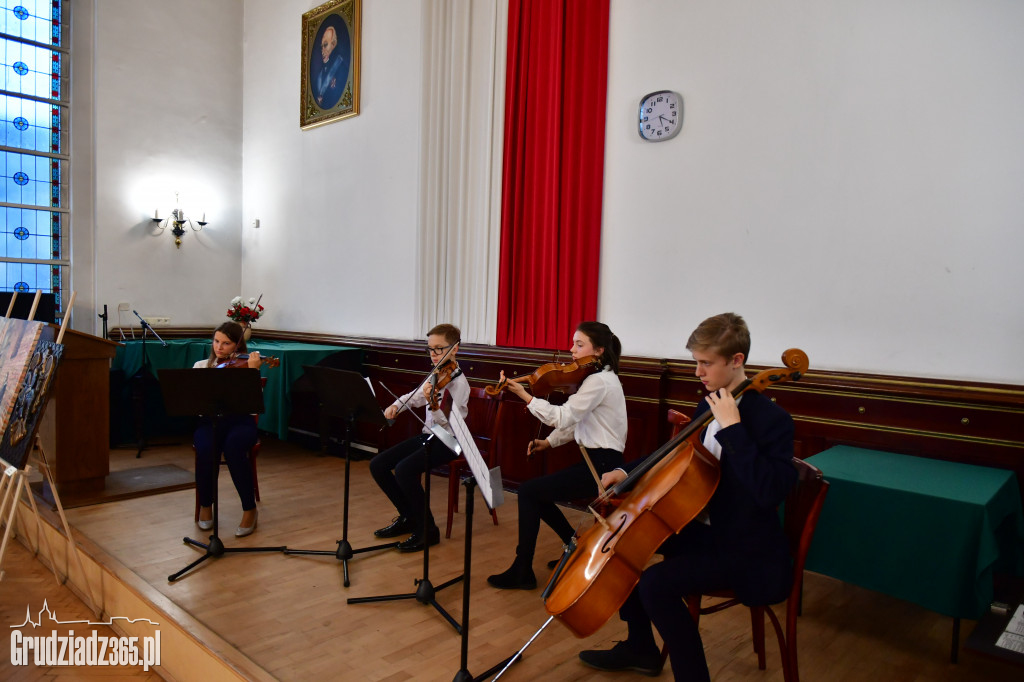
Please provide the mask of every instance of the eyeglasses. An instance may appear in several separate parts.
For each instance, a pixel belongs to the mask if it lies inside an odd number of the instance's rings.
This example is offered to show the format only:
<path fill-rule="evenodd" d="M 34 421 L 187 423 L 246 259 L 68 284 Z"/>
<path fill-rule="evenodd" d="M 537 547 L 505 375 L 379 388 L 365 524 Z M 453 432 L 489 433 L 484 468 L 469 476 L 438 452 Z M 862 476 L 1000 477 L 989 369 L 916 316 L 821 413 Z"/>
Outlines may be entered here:
<path fill-rule="evenodd" d="M 448 349 L 452 348 L 452 345 L 448 345 L 446 346 L 432 347 L 428 346 L 426 349 L 429 354 L 442 354 Z"/>

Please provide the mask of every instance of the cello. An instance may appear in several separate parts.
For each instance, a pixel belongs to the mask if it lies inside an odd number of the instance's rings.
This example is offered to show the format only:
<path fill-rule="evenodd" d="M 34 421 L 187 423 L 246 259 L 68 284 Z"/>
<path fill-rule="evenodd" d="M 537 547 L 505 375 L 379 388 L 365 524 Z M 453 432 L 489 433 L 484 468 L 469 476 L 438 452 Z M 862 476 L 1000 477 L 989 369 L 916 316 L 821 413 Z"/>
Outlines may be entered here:
<path fill-rule="evenodd" d="M 542 594 L 548 614 L 559 620 L 578 637 L 586 637 L 597 631 L 623 604 L 639 580 L 641 573 L 662 543 L 696 517 L 712 497 L 720 477 L 719 462 L 700 444 L 699 433 L 713 417 L 710 409 L 642 462 L 622 481 L 607 491 L 596 503 L 603 508 L 614 504 L 614 510 L 571 543 Z M 765 370 L 742 382 L 732 393 L 735 398 L 749 390 L 762 391 L 769 386 L 788 380 L 797 380 L 808 370 L 808 356 L 800 349 L 789 349 L 781 356 L 785 368 Z M 611 496 L 622 496 L 616 505 Z"/>

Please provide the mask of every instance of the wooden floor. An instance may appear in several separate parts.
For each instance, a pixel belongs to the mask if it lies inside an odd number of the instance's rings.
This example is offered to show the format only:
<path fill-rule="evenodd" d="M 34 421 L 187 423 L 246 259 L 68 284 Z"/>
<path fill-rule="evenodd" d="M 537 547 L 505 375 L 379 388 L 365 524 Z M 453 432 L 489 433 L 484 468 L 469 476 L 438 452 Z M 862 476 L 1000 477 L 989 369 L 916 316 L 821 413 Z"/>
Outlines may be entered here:
<path fill-rule="evenodd" d="M 349 563 L 352 586 L 343 588 L 341 563 L 332 557 L 287 556 L 281 553 L 230 554 L 207 562 L 174 584 L 166 579 L 200 555 L 182 542 L 183 535 L 206 539 L 193 523 L 194 492 L 189 490 L 69 510 L 68 517 L 75 528 L 275 677 L 284 680 L 450 680 L 460 669 L 460 637 L 433 607 L 411 600 L 348 605 L 347 598 L 412 593 L 423 570 L 422 554 L 399 554 L 392 550 L 360 554 Z M 1022 671 L 962 649 L 959 665 L 948 662 L 952 621 L 904 602 L 808 573 L 800 632 L 800 669 L 802 680 L 949 681 L 1022 679 Z M 221 478 L 222 532 L 227 547 L 283 546 L 333 551 L 342 535 L 343 461 L 272 440 L 265 441 L 259 463 L 261 495 L 258 530 L 240 541 L 232 536 L 242 512 L 226 472 Z M 515 496 L 508 495 L 495 528 L 486 512 L 475 515 L 468 671 L 477 676 L 522 646 L 547 618 L 538 591 L 499 591 L 486 586 L 486 575 L 504 570 L 512 559 L 516 527 Z M 581 641 L 553 622 L 502 680 L 614 680 L 647 679 L 635 673 L 609 674 L 586 669 L 575 656 L 583 648 L 606 648 L 626 635 L 622 624 L 615 618 L 592 637 Z M 759 671 L 750 645 L 748 612 L 736 609 L 700 620 L 712 678 L 718 681 L 780 682 L 782 674 L 775 640 L 769 634 L 767 671 Z M 24 603 L 60 602 L 62 610 L 77 601 L 19 547 L 7 559 L 7 577 L 0 585 L 0 616 L 13 625 L 23 617 Z M 370 478 L 365 462 L 353 462 L 349 538 L 355 549 L 377 543 L 371 531 L 389 522 L 394 513 Z M 430 552 L 430 580 L 436 586 L 462 573 L 465 516 L 458 514 L 452 536 Z M 0 679 L 152 679 L 139 669 L 36 671 L 13 670 L 0 653 Z M 112 469 L 168 463 L 192 468 L 190 448 L 147 449 L 138 461 L 132 451 L 113 451 Z M 545 527 L 538 549 L 538 578 L 547 577 L 543 564 L 561 552 L 556 537 Z M 457 585 L 438 592 L 437 602 L 457 620 L 462 620 L 462 586 Z M 443 521 L 444 480 L 434 477 L 434 516 Z M 570 511 L 570 518 L 588 523 L 582 515 Z M 965 620 L 964 639 L 975 624 Z"/>

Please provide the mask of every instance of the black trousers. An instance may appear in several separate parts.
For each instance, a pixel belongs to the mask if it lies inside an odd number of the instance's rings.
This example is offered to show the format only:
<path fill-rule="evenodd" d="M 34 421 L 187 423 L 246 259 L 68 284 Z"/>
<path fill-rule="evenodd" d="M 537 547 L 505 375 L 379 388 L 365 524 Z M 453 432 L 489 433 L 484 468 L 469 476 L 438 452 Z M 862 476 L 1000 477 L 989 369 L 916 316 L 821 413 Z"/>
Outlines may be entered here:
<path fill-rule="evenodd" d="M 435 437 L 427 444 L 428 435 L 422 434 L 402 442 L 375 456 L 370 463 L 370 471 L 375 481 L 395 507 L 399 515 L 412 520 L 418 530 L 424 527 L 424 491 L 420 481 L 425 471 L 453 460 L 457 456 Z M 436 525 L 432 515 L 428 512 L 426 528 Z M 425 455 L 429 451 L 429 461 L 425 461 Z"/>
<path fill-rule="evenodd" d="M 541 521 L 550 526 L 565 544 L 574 536 L 575 530 L 555 503 L 559 501 L 568 501 L 584 498 L 597 498 L 598 486 L 585 462 L 581 461 L 560 471 L 523 482 L 519 489 L 518 496 L 519 519 L 517 557 L 524 562 L 531 563 L 533 559 Z M 587 451 L 599 475 L 621 466 L 623 462 L 622 453 L 611 449 L 594 448 Z"/>
<path fill-rule="evenodd" d="M 667 647 L 675 680 L 711 681 L 697 625 L 691 617 L 683 600 L 684 596 L 728 589 L 735 559 L 715 550 L 711 541 L 710 527 L 698 521 L 693 521 L 678 534 L 669 538 L 657 551 L 665 557 L 662 562 L 651 565 L 642 573 L 638 584 L 620 609 L 620 618 L 627 623 L 629 630 L 628 640 L 634 647 L 650 650 L 656 648 L 651 625 L 657 628 Z"/>
<path fill-rule="evenodd" d="M 219 459 L 222 452 L 234 485 L 241 501 L 243 510 L 247 511 L 256 508 L 252 471 L 248 453 L 257 441 L 258 435 L 255 420 L 249 415 L 222 417 L 218 426 L 215 440 L 213 421 L 208 418 L 202 418 L 194 434 L 194 444 L 197 462 L 195 475 L 198 498 L 201 506 L 211 506 L 214 496 L 214 489 L 220 470 Z"/>

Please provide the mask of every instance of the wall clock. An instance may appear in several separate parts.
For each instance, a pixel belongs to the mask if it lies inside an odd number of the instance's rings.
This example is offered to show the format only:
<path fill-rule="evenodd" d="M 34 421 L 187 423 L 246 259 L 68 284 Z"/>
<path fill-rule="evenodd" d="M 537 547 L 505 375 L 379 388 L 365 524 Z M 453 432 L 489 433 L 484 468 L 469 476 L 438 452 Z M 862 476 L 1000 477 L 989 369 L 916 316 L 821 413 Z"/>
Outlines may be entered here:
<path fill-rule="evenodd" d="M 640 137 L 646 141 L 653 142 L 666 141 L 676 136 L 681 131 L 683 116 L 683 99 L 679 93 L 669 90 L 663 90 L 649 93 L 641 99 L 638 114 L 638 129 Z"/>

